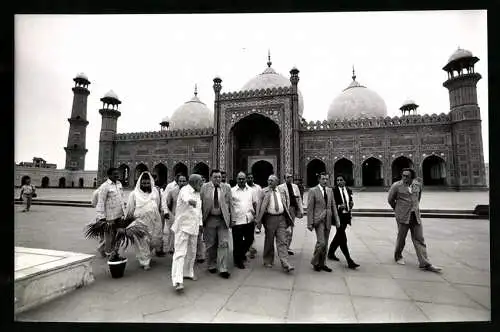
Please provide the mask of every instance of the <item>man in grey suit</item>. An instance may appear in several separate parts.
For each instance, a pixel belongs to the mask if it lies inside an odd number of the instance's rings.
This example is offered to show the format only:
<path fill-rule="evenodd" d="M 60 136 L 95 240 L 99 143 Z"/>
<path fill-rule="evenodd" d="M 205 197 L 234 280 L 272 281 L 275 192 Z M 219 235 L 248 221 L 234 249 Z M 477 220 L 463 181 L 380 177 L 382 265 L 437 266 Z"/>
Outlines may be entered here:
<path fill-rule="evenodd" d="M 279 185 L 278 188 L 283 191 L 287 194 L 288 201 L 290 202 L 289 211 L 292 219 L 295 224 L 295 218 L 299 218 L 299 219 L 303 217 L 303 205 L 302 200 L 298 186 L 292 182 L 293 178 L 292 173 L 285 173 L 285 182 Z M 287 246 L 289 255 L 294 255 L 294 252 L 290 248 L 292 240 L 293 234 L 293 230 L 294 226 L 292 225 L 287 235 Z"/>
<path fill-rule="evenodd" d="M 293 271 L 294 267 L 288 262 L 287 241 L 287 232 L 289 232 L 289 228 L 293 225 L 293 221 L 290 215 L 289 208 L 289 202 L 285 192 L 277 188 L 279 181 L 275 175 L 270 175 L 268 179 L 268 187 L 263 189 L 262 203 L 258 206 L 258 211 L 256 221 L 256 227 L 260 230 L 263 223 L 265 228 L 265 240 L 263 254 L 264 266 L 270 269 L 273 265 L 274 257 L 274 244 L 275 238 L 279 258 L 284 271 L 289 272 Z"/>
<path fill-rule="evenodd" d="M 203 231 L 207 253 L 208 265 L 208 271 L 215 274 L 218 270 L 220 276 L 227 279 L 231 276 L 228 269 L 229 255 L 229 228 L 232 226 L 231 221 L 231 188 L 227 185 L 221 184 L 221 171 L 215 169 L 211 171 L 211 180 L 202 186 L 200 193 L 202 203 L 203 221 L 204 230 Z"/>
<path fill-rule="evenodd" d="M 398 228 L 398 232 L 395 250 L 394 258 L 397 264 L 404 265 L 405 263 L 402 254 L 405 244 L 405 240 L 409 229 L 410 230 L 412 239 L 419 263 L 420 268 L 434 272 L 438 272 L 442 269 L 431 264 L 427 256 L 426 245 L 423 235 L 423 231 L 419 207 L 422 191 L 422 187 L 421 183 L 415 180 L 415 173 L 413 169 L 406 168 L 402 170 L 402 179 L 392 184 L 388 194 L 388 202 L 394 211 Z"/>
<path fill-rule="evenodd" d="M 307 227 L 310 231 L 315 230 L 317 240 L 311 262 L 315 271 L 321 271 L 332 272 L 332 269 L 325 265 L 328 241 L 333 218 L 334 218 L 336 227 L 340 228 L 340 222 L 336 207 L 337 205 L 335 201 L 332 189 L 327 187 L 328 179 L 328 174 L 323 172 L 318 175 L 319 180 L 319 184 L 315 187 L 309 190 L 308 197 L 307 213 L 308 223 Z"/>

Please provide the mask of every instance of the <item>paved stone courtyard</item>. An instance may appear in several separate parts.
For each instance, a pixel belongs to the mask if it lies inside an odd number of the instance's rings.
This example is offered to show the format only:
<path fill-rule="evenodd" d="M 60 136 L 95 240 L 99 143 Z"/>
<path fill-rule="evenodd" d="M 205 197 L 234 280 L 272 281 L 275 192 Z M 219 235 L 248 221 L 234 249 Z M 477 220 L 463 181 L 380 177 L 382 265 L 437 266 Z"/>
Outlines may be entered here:
<path fill-rule="evenodd" d="M 404 267 L 393 263 L 393 248 L 396 232 L 394 218 L 355 217 L 347 233 L 352 256 L 361 266 L 357 271 L 347 270 L 345 261 L 339 251 L 340 262 L 327 262 L 335 271 L 331 273 L 313 271 L 310 262 L 315 241 L 315 235 L 305 229 L 305 219 L 298 221 L 292 246 L 297 254 L 290 259 L 297 269 L 290 275 L 284 274 L 277 264 L 273 269 L 264 269 L 261 257 L 264 235 L 256 235 L 257 258 L 251 261 L 245 270 L 233 269 L 229 281 L 208 273 L 205 264 L 195 267 L 200 280 L 194 282 L 187 280 L 184 294 L 178 295 L 173 291 L 170 278 L 171 256 L 155 258 L 151 271 L 141 271 L 131 248 L 126 255 L 129 259 L 124 278 L 111 279 L 104 259 L 96 257 L 92 263 L 96 281 L 92 284 L 32 310 L 21 314 L 15 319 L 25 321 L 168 322 L 214 322 L 237 323 L 253 322 L 288 323 L 307 322 L 328 323 L 416 322 L 461 321 L 488 321 L 491 316 L 490 300 L 489 235 L 489 220 L 424 219 L 424 230 L 431 262 L 444 268 L 442 274 L 420 271 L 411 241 L 408 237 L 404 254 L 407 263 Z M 15 245 L 95 254 L 96 242 L 83 239 L 83 227 L 94 217 L 94 210 L 87 208 L 33 206 L 31 213 L 21 213 L 22 206 L 15 207 Z M 441 208 L 453 208 L 446 203 L 441 200 Z"/>

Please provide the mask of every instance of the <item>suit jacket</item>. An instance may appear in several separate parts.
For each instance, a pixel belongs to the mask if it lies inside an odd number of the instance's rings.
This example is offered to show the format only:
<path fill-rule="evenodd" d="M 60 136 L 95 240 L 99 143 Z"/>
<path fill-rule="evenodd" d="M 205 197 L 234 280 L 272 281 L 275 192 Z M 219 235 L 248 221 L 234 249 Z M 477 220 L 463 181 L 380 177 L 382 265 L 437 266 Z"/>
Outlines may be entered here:
<path fill-rule="evenodd" d="M 343 209 L 339 208 L 339 204 L 340 206 L 343 202 L 342 197 L 340 190 L 341 189 L 337 186 L 333 187 L 334 199 L 336 203 L 337 210 L 341 224 L 347 224 L 351 225 L 351 211 L 354 204 L 352 196 L 352 191 L 349 187 L 345 186 L 347 193 L 349 201 L 349 209 L 348 213 L 342 213 Z"/>
<path fill-rule="evenodd" d="M 262 190 L 262 202 L 258 206 L 258 211 L 256 219 L 257 224 L 266 222 L 267 212 L 268 207 L 271 199 L 272 192 L 268 186 Z M 289 202 L 288 196 L 284 191 L 277 188 L 278 193 L 281 195 L 281 200 L 283 204 L 284 208 L 284 213 L 288 226 L 293 226 L 294 222 L 291 217 L 289 210 L 290 203 Z"/>
<path fill-rule="evenodd" d="M 232 207 L 231 200 L 232 202 L 231 188 L 226 184 L 220 184 L 219 191 L 219 203 L 224 221 L 229 228 L 231 219 L 230 219 Z M 212 181 L 209 181 L 201 186 L 200 194 L 202 202 L 203 224 L 205 224 L 209 216 L 214 204 L 213 197 L 214 186 Z"/>
<path fill-rule="evenodd" d="M 396 221 L 400 223 L 408 224 L 410 219 L 412 209 L 415 211 L 416 219 L 419 224 L 421 223 L 419 204 L 422 192 L 422 185 L 417 181 L 413 181 L 411 185 L 411 192 L 405 184 L 400 180 L 392 184 L 388 194 L 388 202 L 394 210 Z"/>
<path fill-rule="evenodd" d="M 296 184 L 292 184 L 292 189 L 296 200 L 298 205 L 298 211 L 302 214 L 304 213 L 303 208 L 303 204 L 300 192 L 298 187 Z M 281 183 L 283 184 L 278 185 L 278 189 L 279 189 L 285 192 L 287 196 L 289 202 L 291 201 L 289 195 L 288 187 L 287 187 L 286 183 Z"/>
<path fill-rule="evenodd" d="M 339 220 L 334 197 L 332 189 L 326 186 L 327 204 L 324 199 L 323 192 L 319 184 L 317 186 L 309 190 L 308 196 L 307 215 L 308 222 L 308 226 L 316 226 L 324 221 L 327 229 L 330 229 L 332 224 L 334 220 L 331 218 L 335 218 L 335 221 Z"/>

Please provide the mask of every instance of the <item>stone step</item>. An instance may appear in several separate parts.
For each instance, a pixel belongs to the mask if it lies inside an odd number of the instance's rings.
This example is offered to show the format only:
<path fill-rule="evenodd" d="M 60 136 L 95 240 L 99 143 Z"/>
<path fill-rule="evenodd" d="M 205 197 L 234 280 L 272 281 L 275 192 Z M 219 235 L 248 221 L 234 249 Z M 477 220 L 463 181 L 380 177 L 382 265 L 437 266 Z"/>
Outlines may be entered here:
<path fill-rule="evenodd" d="M 74 290 L 94 282 L 94 277 L 92 270 L 91 262 L 94 256 L 85 254 L 69 252 L 41 249 L 21 247 L 15 247 L 14 297 L 15 314 L 31 309 Z"/>

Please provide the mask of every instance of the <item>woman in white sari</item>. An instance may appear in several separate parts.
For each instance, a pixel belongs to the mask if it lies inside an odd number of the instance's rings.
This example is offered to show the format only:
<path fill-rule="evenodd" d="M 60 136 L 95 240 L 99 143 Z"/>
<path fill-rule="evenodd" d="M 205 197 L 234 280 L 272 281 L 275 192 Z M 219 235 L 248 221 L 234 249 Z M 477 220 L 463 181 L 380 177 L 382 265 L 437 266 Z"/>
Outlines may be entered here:
<path fill-rule="evenodd" d="M 152 176 L 149 172 L 143 172 L 137 181 L 135 189 L 130 193 L 126 209 L 126 218 L 134 218 L 134 220 L 128 227 L 138 223 L 146 227 L 148 234 L 145 238 L 135 240 L 136 256 L 144 270 L 149 270 L 150 266 L 151 258 L 156 250 L 160 250 L 162 235 L 162 225 L 160 213 L 160 195 L 154 184 L 154 180 Z"/>

